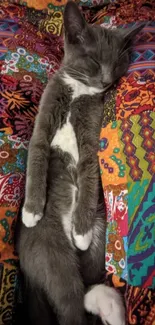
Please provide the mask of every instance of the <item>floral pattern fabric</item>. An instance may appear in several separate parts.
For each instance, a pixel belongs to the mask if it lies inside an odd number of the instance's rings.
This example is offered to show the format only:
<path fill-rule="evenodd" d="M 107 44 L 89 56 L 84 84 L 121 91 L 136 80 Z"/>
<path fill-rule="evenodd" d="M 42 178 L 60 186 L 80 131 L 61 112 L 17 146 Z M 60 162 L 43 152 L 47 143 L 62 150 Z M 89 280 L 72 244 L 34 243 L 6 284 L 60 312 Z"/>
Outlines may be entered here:
<path fill-rule="evenodd" d="M 152 244 L 154 221 L 151 210 L 154 205 L 154 176 L 154 121 L 154 70 L 151 65 L 154 59 L 153 34 L 154 2 L 149 0 L 146 7 L 143 1 L 119 0 L 121 1 L 105 6 L 101 9 L 82 7 L 83 13 L 89 23 L 103 24 L 108 27 L 118 24 L 131 23 L 136 20 L 153 20 L 145 27 L 145 33 L 141 34 L 141 40 L 137 39 L 137 43 L 128 75 L 121 80 L 119 85 L 106 94 L 103 121 L 100 140 L 99 158 L 107 211 L 108 228 L 107 235 L 106 265 L 107 269 L 106 277 L 103 281 L 121 291 L 125 297 L 128 311 L 127 324 L 141 324 L 150 325 L 155 324 L 154 291 L 148 288 L 154 281 L 153 270 L 147 268 L 153 262 L 153 254 L 148 251 Z M 22 7 L 17 0 L 12 0 L 8 3 L 0 0 L 0 325 L 13 325 L 17 315 L 16 311 L 18 305 L 18 311 L 22 310 L 22 299 L 19 287 L 20 280 L 18 264 L 18 257 L 14 247 L 14 241 L 17 218 L 20 214 L 21 205 L 24 198 L 25 176 L 28 145 L 31 136 L 40 98 L 48 79 L 58 68 L 63 55 L 62 26 L 62 13 L 64 2 L 59 1 L 59 6 L 51 0 L 52 6 L 48 6 L 48 1 L 29 1 L 28 5 L 40 9 L 48 7 L 48 14 L 42 10 L 35 10 L 27 6 L 26 1 Z M 142 246 L 149 255 L 145 257 L 146 265 L 144 269 Z M 144 288 L 130 286 L 127 281 L 135 285 L 139 284 L 144 286 Z M 141 270 L 145 271 L 144 277 L 141 277 Z M 19 324 L 23 324 L 22 314 Z M 141 238 L 136 234 L 141 232 Z M 143 69 L 140 68 L 143 61 Z M 143 46 L 139 46 L 142 41 Z"/>

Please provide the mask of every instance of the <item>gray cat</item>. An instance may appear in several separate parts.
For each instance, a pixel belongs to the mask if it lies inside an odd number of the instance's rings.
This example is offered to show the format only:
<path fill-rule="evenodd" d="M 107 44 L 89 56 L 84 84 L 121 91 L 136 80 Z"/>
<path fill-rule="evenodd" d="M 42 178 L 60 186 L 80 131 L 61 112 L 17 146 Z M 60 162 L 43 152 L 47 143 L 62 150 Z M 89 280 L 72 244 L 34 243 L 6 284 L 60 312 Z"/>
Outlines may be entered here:
<path fill-rule="evenodd" d="M 84 306 L 88 311 L 101 316 L 102 320 L 117 325 L 124 325 L 124 310 L 121 299 L 114 289 L 99 285 L 91 288 L 84 298 L 85 286 L 93 285 L 100 282 L 104 271 L 105 216 L 104 209 L 101 203 L 103 199 L 100 195 L 99 171 L 97 154 L 98 148 L 98 142 L 102 119 L 103 105 L 103 92 L 126 72 L 129 64 L 129 52 L 132 40 L 142 27 L 130 30 L 108 30 L 98 26 L 88 26 L 75 3 L 69 2 L 66 6 L 64 16 L 65 38 L 65 53 L 62 66 L 49 82 L 41 99 L 40 106 L 29 148 L 26 185 L 26 196 L 22 214 L 22 222 L 19 243 L 20 264 L 30 293 L 28 299 L 32 323 L 34 325 L 51 325 L 50 307 L 54 305 L 60 325 L 86 325 Z"/>

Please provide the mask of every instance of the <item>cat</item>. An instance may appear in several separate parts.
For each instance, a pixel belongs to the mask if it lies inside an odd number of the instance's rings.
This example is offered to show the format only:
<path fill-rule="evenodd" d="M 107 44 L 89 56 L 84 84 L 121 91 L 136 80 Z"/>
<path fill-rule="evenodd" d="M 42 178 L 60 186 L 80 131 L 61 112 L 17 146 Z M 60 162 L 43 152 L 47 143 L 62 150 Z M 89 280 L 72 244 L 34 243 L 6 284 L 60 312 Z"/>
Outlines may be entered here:
<path fill-rule="evenodd" d="M 27 301 L 31 320 L 33 325 L 51 325 L 51 305 L 55 309 L 60 325 L 82 325 L 86 324 L 84 305 L 87 311 L 100 315 L 103 321 L 109 320 L 108 315 L 111 314 L 110 321 L 116 324 L 116 313 L 118 325 L 124 325 L 124 308 L 117 292 L 112 295 L 113 289 L 104 286 L 104 284 L 93 287 L 97 283 L 101 283 L 105 265 L 104 249 L 106 221 L 104 207 L 101 203 L 103 199 L 100 189 L 100 182 L 98 160 L 97 156 L 99 135 L 102 121 L 103 103 L 103 93 L 117 80 L 126 73 L 129 63 L 129 55 L 132 39 L 141 30 L 142 26 L 125 30 L 119 29 L 107 30 L 99 26 L 89 26 L 85 21 L 75 2 L 67 2 L 64 14 L 65 40 L 65 53 L 61 67 L 49 81 L 40 101 L 39 113 L 36 118 L 34 130 L 29 146 L 26 185 L 26 193 L 24 206 L 22 212 L 22 222 L 18 245 L 21 269 L 24 275 L 28 294 Z M 89 288 L 84 301 L 85 287 Z M 98 295 L 99 295 L 102 308 L 98 304 Z M 95 291 L 96 300 L 91 301 Z"/>

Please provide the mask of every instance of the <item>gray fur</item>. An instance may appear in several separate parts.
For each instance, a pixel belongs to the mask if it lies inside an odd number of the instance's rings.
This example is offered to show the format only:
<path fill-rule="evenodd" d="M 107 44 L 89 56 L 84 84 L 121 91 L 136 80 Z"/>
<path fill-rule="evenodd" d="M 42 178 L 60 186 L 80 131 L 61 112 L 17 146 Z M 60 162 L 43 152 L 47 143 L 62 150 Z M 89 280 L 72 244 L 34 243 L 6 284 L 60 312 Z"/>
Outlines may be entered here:
<path fill-rule="evenodd" d="M 126 38 L 122 31 L 108 31 L 99 27 L 93 27 L 86 25 L 75 4 L 70 2 L 66 7 L 64 19 L 66 36 L 64 61 L 60 69 L 49 82 L 42 97 L 39 110 L 29 148 L 27 172 L 26 197 L 24 206 L 28 211 L 44 215 L 34 228 L 26 228 L 22 223 L 19 241 L 20 264 L 26 280 L 31 288 L 45 295 L 49 305 L 54 307 L 58 316 L 60 325 L 86 325 L 83 304 L 85 285 L 90 285 L 100 281 L 104 268 L 105 220 L 104 208 L 100 203 L 99 169 L 97 156 L 99 135 L 102 119 L 103 103 L 101 94 L 92 96 L 84 95 L 72 101 L 72 91 L 65 83 L 62 77 L 64 72 L 90 86 L 95 86 L 103 89 L 111 84 L 125 73 L 128 67 L 129 59 L 127 48 L 130 37 Z M 79 252 L 71 244 L 65 234 L 61 220 L 61 215 L 69 209 L 71 202 L 70 184 L 78 188 L 77 205 L 72 219 L 78 234 L 85 234 L 89 229 L 94 228 L 94 240 L 87 251 Z M 77 167 L 70 169 L 71 156 L 57 148 L 49 148 L 57 129 L 65 123 L 69 109 L 71 113 L 71 120 L 77 139 L 79 154 L 79 161 Z M 51 319 L 40 314 L 41 310 L 37 301 L 38 307 L 32 317 L 34 325 L 49 325 Z M 86 79 L 82 74 L 87 75 Z"/>

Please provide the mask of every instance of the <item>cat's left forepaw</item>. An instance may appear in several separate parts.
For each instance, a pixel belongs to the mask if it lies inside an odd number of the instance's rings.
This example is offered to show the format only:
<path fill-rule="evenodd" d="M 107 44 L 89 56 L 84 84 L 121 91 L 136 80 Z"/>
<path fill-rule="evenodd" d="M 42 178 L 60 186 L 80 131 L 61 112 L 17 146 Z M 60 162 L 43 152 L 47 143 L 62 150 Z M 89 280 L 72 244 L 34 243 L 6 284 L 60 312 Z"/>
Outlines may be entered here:
<path fill-rule="evenodd" d="M 113 288 L 108 287 L 103 284 L 94 286 L 85 296 L 84 301 L 84 303 L 85 309 L 92 314 L 100 316 L 105 325 L 107 321 L 110 325 L 125 325 L 125 310 L 121 296 L 117 293 L 117 291 Z"/>
<path fill-rule="evenodd" d="M 81 234 L 77 234 L 75 229 L 73 226 L 73 233 L 72 231 L 74 243 L 77 248 L 83 251 L 86 251 L 89 247 L 91 243 L 92 239 L 92 230 L 89 230 L 86 234 L 82 235 Z"/>

